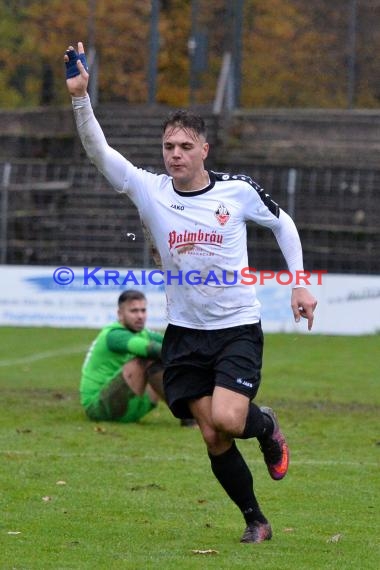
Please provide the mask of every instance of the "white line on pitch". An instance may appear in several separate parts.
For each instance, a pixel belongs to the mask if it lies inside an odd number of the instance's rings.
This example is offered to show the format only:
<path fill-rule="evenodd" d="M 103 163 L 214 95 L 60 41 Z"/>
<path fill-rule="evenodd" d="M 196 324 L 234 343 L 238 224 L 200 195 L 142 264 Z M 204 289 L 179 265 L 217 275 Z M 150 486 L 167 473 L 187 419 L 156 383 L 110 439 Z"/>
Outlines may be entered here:
<path fill-rule="evenodd" d="M 1 455 L 31 456 L 40 457 L 44 457 L 81 458 L 98 461 L 115 461 L 120 462 L 120 455 L 110 455 L 104 454 L 100 455 L 96 455 L 81 453 L 47 453 L 36 451 L 29 451 L 25 450 L 21 451 L 13 450 L 0 450 Z M 378 462 L 349 461 L 301 459 L 299 460 L 294 460 L 290 463 L 293 465 L 320 466 L 349 466 L 361 468 L 366 467 L 378 467 Z M 136 459 L 151 461 L 180 461 L 187 460 L 192 461 L 192 457 L 180 455 L 176 456 L 169 456 L 163 455 L 155 456 L 147 455 Z M 262 460 L 257 460 L 255 461 L 250 461 L 250 463 L 262 464 Z"/>
<path fill-rule="evenodd" d="M 42 360 L 58 356 L 61 356 L 73 354 L 83 353 L 88 349 L 88 345 L 85 346 L 77 347 L 70 347 L 42 352 L 19 358 L 10 359 L 4 360 L 0 360 L 0 367 L 27 364 L 40 360 Z"/>

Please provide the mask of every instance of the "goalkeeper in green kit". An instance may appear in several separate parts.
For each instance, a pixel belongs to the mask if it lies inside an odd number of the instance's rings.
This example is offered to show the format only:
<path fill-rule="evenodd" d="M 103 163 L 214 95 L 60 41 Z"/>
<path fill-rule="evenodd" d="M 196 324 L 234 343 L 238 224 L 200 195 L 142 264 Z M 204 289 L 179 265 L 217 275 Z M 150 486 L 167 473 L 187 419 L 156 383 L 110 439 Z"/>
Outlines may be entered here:
<path fill-rule="evenodd" d="M 147 313 L 147 300 L 142 292 L 135 290 L 126 290 L 118 298 L 118 320 L 106 326 L 101 330 L 89 349 L 83 364 L 80 386 L 80 398 L 87 415 L 91 420 L 98 421 L 136 422 L 156 407 L 159 401 L 164 399 L 162 379 L 163 375 L 163 368 L 161 360 L 161 351 L 163 335 L 145 328 Z"/>

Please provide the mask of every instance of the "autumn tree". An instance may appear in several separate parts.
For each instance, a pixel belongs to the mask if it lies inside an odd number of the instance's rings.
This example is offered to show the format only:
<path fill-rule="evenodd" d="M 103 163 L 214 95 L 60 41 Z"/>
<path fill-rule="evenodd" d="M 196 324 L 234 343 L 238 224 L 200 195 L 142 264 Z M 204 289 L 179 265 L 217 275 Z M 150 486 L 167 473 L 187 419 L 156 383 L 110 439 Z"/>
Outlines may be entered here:
<path fill-rule="evenodd" d="M 128 1 L 124 0 L 48 0 L 0 0 L 0 107 L 34 106 L 41 104 L 68 104 L 68 99 L 64 79 L 63 52 L 67 46 L 82 40 L 88 48 L 90 20 L 95 31 L 95 43 L 99 64 L 99 101 L 123 101 L 131 104 L 146 103 L 148 96 L 147 79 L 149 52 L 151 0 Z M 242 33 L 241 106 L 248 107 L 347 107 L 348 19 L 352 0 L 312 0 L 244 0 Z M 184 106 L 190 103 L 209 104 L 213 101 L 224 54 L 236 40 L 231 15 L 237 3 L 224 0 L 160 0 L 157 102 L 174 106 Z M 355 105 L 377 107 L 380 100 L 377 54 L 380 43 L 380 0 L 357 0 L 357 25 L 355 79 Z M 194 25 L 204 40 L 205 54 L 202 69 L 196 71 L 196 82 L 192 84 L 190 40 Z M 90 6 L 96 7 L 90 19 Z"/>
<path fill-rule="evenodd" d="M 91 3 L 72 0 L 51 0 L 47 3 L 31 2 L 26 11 L 28 19 L 30 42 L 33 43 L 34 53 L 39 54 L 41 60 L 49 62 L 54 69 L 54 75 L 57 86 L 57 102 L 68 101 L 64 82 L 63 53 L 67 46 L 81 40 L 88 48 L 88 40 L 90 15 L 93 19 L 96 48 L 101 73 L 99 77 L 99 90 L 101 98 L 134 102 L 143 102 L 146 98 L 146 51 L 148 32 L 148 21 L 150 6 L 149 1 L 129 3 L 124 0 L 97 0 L 95 13 L 91 16 L 89 11 Z"/>
<path fill-rule="evenodd" d="M 25 104 L 26 100 L 31 95 L 30 88 L 33 81 L 32 76 L 35 68 L 31 57 L 25 57 L 31 48 L 28 37 L 25 32 L 26 9 L 29 2 L 9 2 L 2 0 L 0 2 L 0 82 L 1 86 L 0 93 L 0 107 L 16 107 Z M 37 104 L 37 98 L 31 97 L 31 104 Z"/>

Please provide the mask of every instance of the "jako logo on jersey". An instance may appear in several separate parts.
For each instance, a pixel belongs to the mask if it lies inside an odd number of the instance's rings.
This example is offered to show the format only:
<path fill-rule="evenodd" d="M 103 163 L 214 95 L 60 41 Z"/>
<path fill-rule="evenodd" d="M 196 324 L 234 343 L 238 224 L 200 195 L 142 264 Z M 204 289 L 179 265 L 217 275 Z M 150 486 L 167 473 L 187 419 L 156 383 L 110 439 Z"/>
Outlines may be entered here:
<path fill-rule="evenodd" d="M 220 225 L 223 226 L 228 222 L 230 218 L 230 214 L 228 210 L 224 205 L 223 203 L 219 203 L 218 207 L 214 213 Z"/>
<path fill-rule="evenodd" d="M 169 237 L 168 241 L 170 249 L 175 248 L 183 247 L 184 245 L 207 244 L 211 244 L 219 246 L 223 243 L 223 235 L 219 234 L 214 230 L 210 232 L 206 232 L 200 229 L 195 232 L 186 231 L 179 233 L 174 230 L 169 233 Z"/>
<path fill-rule="evenodd" d="M 172 203 L 170 207 L 176 210 L 178 210 L 183 211 L 185 209 L 183 205 L 176 204 Z"/>
<path fill-rule="evenodd" d="M 246 379 L 244 378 L 237 378 L 236 381 L 236 383 L 247 387 L 250 388 L 254 387 L 253 386 L 253 384 Z"/>

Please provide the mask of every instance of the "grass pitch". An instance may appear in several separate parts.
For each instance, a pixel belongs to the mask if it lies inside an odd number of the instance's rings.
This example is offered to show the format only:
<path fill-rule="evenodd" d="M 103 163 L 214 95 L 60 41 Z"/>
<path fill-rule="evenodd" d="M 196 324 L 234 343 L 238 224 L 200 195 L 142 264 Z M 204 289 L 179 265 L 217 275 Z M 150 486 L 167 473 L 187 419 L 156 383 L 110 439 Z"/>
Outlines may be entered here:
<path fill-rule="evenodd" d="M 253 471 L 258 498 L 273 527 L 273 540 L 257 546 L 238 543 L 245 525 L 240 514 L 213 477 L 199 431 L 180 427 L 163 404 L 135 426 L 88 422 L 79 406 L 77 388 L 83 355 L 96 331 L 74 329 L 2 328 L 0 334 L 1 427 L 0 432 L 1 476 L 0 570 L 90 570 L 117 569 L 146 570 L 163 568 L 171 570 L 257 568 L 268 570 L 378 569 L 379 565 L 379 433 L 379 337 L 331 337 L 300 335 L 266 335 L 263 381 L 256 403 L 274 406 L 291 447 L 291 464 L 288 476 L 279 483 L 269 478 L 256 441 L 237 441 Z"/>

